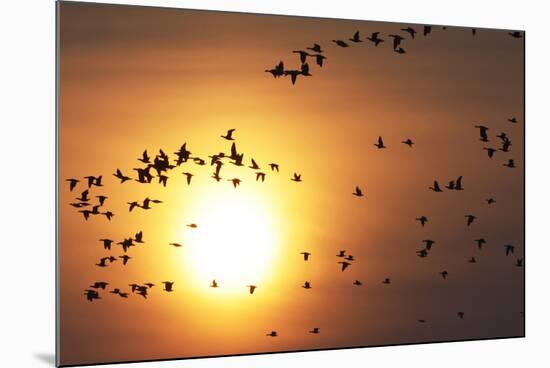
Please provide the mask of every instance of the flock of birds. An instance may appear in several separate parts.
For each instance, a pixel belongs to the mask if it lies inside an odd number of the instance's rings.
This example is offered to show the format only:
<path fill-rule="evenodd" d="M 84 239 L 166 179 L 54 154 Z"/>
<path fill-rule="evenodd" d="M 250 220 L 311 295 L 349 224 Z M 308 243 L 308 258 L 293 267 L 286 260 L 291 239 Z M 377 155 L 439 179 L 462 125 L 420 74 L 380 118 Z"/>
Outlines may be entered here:
<path fill-rule="evenodd" d="M 290 76 L 292 85 L 296 83 L 298 76 L 307 77 L 311 76 L 309 63 L 307 62 L 308 58 L 313 59 L 318 66 L 322 67 L 327 58 L 321 45 L 315 42 L 313 46 L 307 47 L 303 50 L 294 50 L 291 52 L 299 55 L 300 63 L 300 67 L 293 69 L 286 69 L 284 61 L 281 61 L 272 68 L 263 71 L 269 73 L 275 78 Z M 360 31 L 356 31 L 348 40 L 334 39 L 331 41 L 337 46 L 341 48 L 347 48 L 354 44 L 362 44 L 365 40 L 370 42 L 376 47 L 388 40 L 381 38 L 381 32 L 373 32 L 368 36 L 363 39 L 360 34 Z M 414 40 L 418 31 L 410 26 L 399 29 L 403 34 L 396 33 L 386 35 L 391 39 L 394 52 L 402 55 L 408 53 L 403 47 L 405 39 Z M 427 36 L 431 33 L 435 26 L 427 25 L 423 25 L 423 36 Z M 516 31 L 511 31 L 507 35 L 518 39 L 523 37 L 522 32 Z M 477 33 L 477 29 L 472 27 L 471 32 L 474 37 Z M 443 31 L 447 29 L 447 26 L 442 26 Z"/>
<path fill-rule="evenodd" d="M 126 176 L 119 168 L 112 174 L 122 184 L 133 181 L 144 185 L 151 184 L 156 177 L 160 185 L 166 187 L 170 178 L 168 174 L 185 164 L 186 168 L 191 164 L 202 166 L 209 164 L 214 170 L 211 176 L 216 182 L 227 181 L 236 189 L 243 180 L 236 177 L 222 178 L 221 173 L 223 165 L 245 166 L 244 153 L 237 151 L 234 135 L 235 129 L 229 129 L 221 138 L 232 143 L 229 153 L 220 152 L 212 154 L 205 158 L 193 155 L 185 142 L 175 153 L 173 159 L 161 149 L 154 158 L 145 150 L 138 159 L 143 165 L 132 169 L 137 177 Z M 108 196 L 96 195 L 92 198 L 90 191 L 94 188 L 103 186 L 102 181 L 103 177 L 89 175 L 82 180 L 75 178 L 66 179 L 71 192 L 84 181 L 87 186 L 75 200 L 69 204 L 80 212 L 86 221 L 95 216 L 101 215 L 110 221 L 114 216 L 114 212 L 103 209 Z M 310 76 L 307 58 L 315 58 L 317 65 L 321 68 L 326 57 L 322 48 L 318 43 L 306 49 L 315 53 L 299 50 L 294 50 L 299 56 L 302 64 L 300 70 L 286 70 L 282 61 L 272 69 L 266 70 L 276 78 L 290 75 L 293 85 L 298 75 Z M 101 268 L 108 267 L 113 263 L 120 259 L 124 267 L 132 258 L 127 253 L 129 249 L 145 242 L 142 230 L 117 242 L 113 239 L 103 238 L 99 239 L 105 250 L 112 251 L 113 245 L 119 245 L 125 254 L 116 257 L 112 255 L 101 258 L 95 265 Z M 154 283 L 130 283 L 131 292 L 115 287 L 107 292 L 127 299 L 131 293 L 146 299 Z M 512 143 L 507 134 L 503 132 L 496 136 L 501 147 L 483 147 L 490 159 L 499 151 L 506 153 L 510 152 Z M 101 298 L 100 291 L 105 291 L 110 284 L 105 281 L 96 281 L 84 290 L 85 299 L 92 302 Z M 464 191 L 463 177 L 459 176 L 442 187 L 436 179 L 428 189 L 434 192 L 441 192 L 445 190 Z M 162 200 L 146 198 L 126 203 L 130 213 L 135 209 L 152 210 L 152 205 L 162 204 Z M 342 272 L 354 265 L 356 258 L 345 249 L 336 254 L 336 262 Z M 255 172 L 256 182 L 264 182 L 267 174 L 253 157 L 248 168 Z M 427 258 L 437 241 L 430 239 L 423 239 L 423 249 L 416 251 L 416 255 L 421 258 Z M 393 50 L 400 54 L 406 53 L 402 46 L 405 39 L 402 35 L 390 34 L 389 37 L 393 39 Z M 479 131 L 479 140 L 484 143 L 489 143 L 489 128 L 484 125 L 474 125 Z M 380 32 L 373 32 L 367 39 L 376 47 L 385 40 L 380 37 Z M 191 186 L 194 175 L 190 168 L 180 173 L 185 176 L 186 184 Z M 174 281 L 162 281 L 164 291 L 169 293 L 174 291 Z M 381 135 L 373 145 L 379 150 L 388 148 Z M 472 214 L 465 214 L 466 226 L 472 226 L 478 217 Z M 414 219 L 424 228 L 429 222 L 428 216 L 422 215 Z M 515 246 L 507 243 L 503 248 L 506 256 L 514 254 Z M 365 196 L 364 191 L 357 185 L 351 194 L 359 198 Z M 272 173 L 279 173 L 279 164 L 273 162 L 266 165 Z M 400 29 L 414 39 L 417 32 L 413 27 Z M 312 253 L 307 250 L 300 253 L 305 263 L 310 261 Z M 348 40 L 353 43 L 363 42 L 358 31 Z M 448 270 L 441 270 L 437 275 L 446 281 L 450 276 Z M 302 175 L 296 172 L 289 179 L 294 182 L 302 182 Z M 484 238 L 474 240 L 480 251 L 487 242 Z M 349 43 L 342 40 L 332 40 L 338 47 L 349 47 Z M 415 144 L 410 137 L 400 141 L 412 149 Z M 513 159 L 508 159 L 504 166 L 515 169 L 516 165 Z M 258 285 L 246 285 L 249 294 L 254 294 Z M 314 288 L 310 280 L 304 282 L 302 288 L 308 290 Z M 523 259 L 518 257 L 515 261 L 515 267 L 523 267 Z M 432 30 L 432 26 L 424 26 L 423 35 L 427 36 Z M 363 281 L 355 279 L 351 284 L 356 287 L 362 287 Z M 320 327 L 314 327 L 307 332 L 313 334 L 320 334 Z M 510 37 L 522 38 L 521 32 L 510 32 Z M 271 337 L 280 336 L 274 329 L 265 335 Z M 382 284 L 388 285 L 392 283 L 391 277 L 381 280 Z M 208 287 L 216 288 L 221 287 L 216 279 Z M 487 205 L 492 205 L 497 201 L 493 198 L 486 198 Z M 462 320 L 465 316 L 464 312 L 459 311 L 455 314 Z M 515 117 L 507 120 L 512 124 L 519 123 Z M 168 245 L 180 248 L 182 244 L 174 242 Z M 477 259 L 473 256 L 466 262 L 477 263 Z M 427 319 L 419 318 L 418 323 L 426 323 Z M 198 224 L 188 224 L 189 228 L 196 228 Z M 472 34 L 476 35 L 476 30 L 472 29 Z"/>

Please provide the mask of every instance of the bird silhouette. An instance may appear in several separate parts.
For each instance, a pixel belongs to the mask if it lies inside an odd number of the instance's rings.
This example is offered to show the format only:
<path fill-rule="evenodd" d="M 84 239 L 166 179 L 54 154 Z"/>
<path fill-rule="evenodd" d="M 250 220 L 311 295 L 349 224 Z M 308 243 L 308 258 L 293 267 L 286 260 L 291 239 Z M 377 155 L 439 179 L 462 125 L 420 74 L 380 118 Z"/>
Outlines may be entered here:
<path fill-rule="evenodd" d="M 119 179 L 121 184 L 131 179 L 130 177 L 126 176 L 122 173 L 120 169 L 117 169 L 115 173 L 112 175 Z"/>
<path fill-rule="evenodd" d="M 421 258 L 424 258 L 428 256 L 428 251 L 425 249 L 421 249 L 423 250 L 416 251 L 417 256 Z"/>
<path fill-rule="evenodd" d="M 141 158 L 138 158 L 138 160 L 142 162 L 147 164 L 150 163 L 150 157 L 148 155 L 147 150 L 144 150 Z"/>
<path fill-rule="evenodd" d="M 95 197 L 99 200 L 99 206 L 103 206 L 106 199 L 108 199 L 108 197 L 103 195 L 99 195 Z"/>
<path fill-rule="evenodd" d="M 89 210 L 79 210 L 78 212 L 83 214 L 84 218 L 87 221 L 88 220 L 91 213 L 91 211 Z"/>
<path fill-rule="evenodd" d="M 321 54 L 313 54 L 315 55 L 310 55 L 310 57 L 314 57 L 315 59 L 316 64 L 320 67 L 322 67 L 325 59 L 327 59 L 327 57 Z"/>
<path fill-rule="evenodd" d="M 98 292 L 96 290 L 86 289 L 84 294 L 89 302 L 93 302 L 93 300 L 97 299 L 101 299 Z"/>
<path fill-rule="evenodd" d="M 349 47 L 349 45 L 345 42 L 341 40 L 332 40 L 332 42 L 333 42 L 337 45 L 341 47 Z"/>
<path fill-rule="evenodd" d="M 262 180 L 260 181 L 264 182 L 265 180 L 265 176 L 266 174 L 262 172 L 256 172 L 256 181 Z"/>
<path fill-rule="evenodd" d="M 486 199 L 486 201 L 489 205 L 494 203 L 496 202 L 495 199 L 491 198 L 487 198 L 489 199 Z"/>
<path fill-rule="evenodd" d="M 354 193 L 351 193 L 355 196 L 360 197 L 364 196 L 361 190 L 358 186 L 356 186 L 355 191 Z"/>
<path fill-rule="evenodd" d="M 488 135 L 487 133 L 489 129 L 488 127 L 481 125 L 477 125 L 474 127 L 479 129 L 480 139 L 483 142 L 489 142 Z"/>
<path fill-rule="evenodd" d="M 482 249 L 483 245 L 487 244 L 486 243 L 486 240 L 484 238 L 481 238 L 473 240 L 477 243 L 478 249 Z"/>
<path fill-rule="evenodd" d="M 160 175 L 158 176 L 159 180 L 159 184 L 161 184 L 165 187 L 166 187 L 168 178 L 168 176 L 164 175 Z"/>
<path fill-rule="evenodd" d="M 210 287 L 215 288 L 219 287 L 218 286 L 218 284 L 216 280 L 212 280 L 212 282 L 210 286 Z"/>
<path fill-rule="evenodd" d="M 89 192 L 86 188 L 81 194 L 79 198 L 78 196 L 76 199 L 82 202 L 88 202 L 89 200 L 89 196 L 88 198 Z"/>
<path fill-rule="evenodd" d="M 188 185 L 190 185 L 192 177 L 194 176 L 194 174 L 187 172 L 183 172 L 182 174 L 186 176 L 186 180 Z"/>
<path fill-rule="evenodd" d="M 427 217 L 426 216 L 422 216 L 420 217 L 415 219 L 415 220 L 420 222 L 420 223 L 423 228 L 428 221 L 429 221 Z"/>
<path fill-rule="evenodd" d="M 129 206 L 129 212 L 130 212 L 136 207 L 140 207 L 139 203 L 136 201 L 132 201 L 134 202 L 127 202 L 127 203 Z"/>
<path fill-rule="evenodd" d="M 514 38 L 522 38 L 522 36 L 521 32 L 517 31 L 515 31 L 507 33 Z"/>
<path fill-rule="evenodd" d="M 408 145 L 410 147 L 412 147 L 414 144 L 414 142 L 409 138 L 401 142 L 402 143 Z"/>
<path fill-rule="evenodd" d="M 493 148 L 485 147 L 482 149 L 486 150 L 489 158 L 492 158 L 494 154 L 497 150 Z"/>
<path fill-rule="evenodd" d="M 387 148 L 384 144 L 383 140 L 381 136 L 378 137 L 378 142 L 374 144 L 378 149 L 382 149 Z"/>
<path fill-rule="evenodd" d="M 295 85 L 298 75 L 299 75 L 303 74 L 301 70 L 285 70 L 284 72 L 284 76 L 291 76 L 291 79 L 292 85 Z"/>
<path fill-rule="evenodd" d="M 355 280 L 353 283 L 353 285 L 357 286 L 361 286 L 362 284 L 359 280 Z"/>
<path fill-rule="evenodd" d="M 517 117 L 513 117 L 508 119 L 507 118 L 508 122 L 512 123 L 516 123 L 518 122 L 516 118 Z"/>
<path fill-rule="evenodd" d="M 227 131 L 226 135 L 222 135 L 221 137 L 227 140 L 234 140 L 233 136 L 232 136 L 234 131 L 237 129 L 230 129 L 228 130 Z"/>
<path fill-rule="evenodd" d="M 513 159 L 509 159 L 507 163 L 503 164 L 505 166 L 510 168 L 514 168 L 516 167 Z"/>
<path fill-rule="evenodd" d="M 237 178 L 232 178 L 234 179 L 228 179 L 229 182 L 230 180 L 233 184 L 234 188 L 238 188 L 236 187 L 239 186 L 241 182 L 241 180 Z"/>
<path fill-rule="evenodd" d="M 403 28 L 400 30 L 408 33 L 409 33 L 412 39 L 416 38 L 415 37 L 416 32 L 417 34 L 416 30 L 409 26 L 410 27 L 404 28 Z"/>
<path fill-rule="evenodd" d="M 304 261 L 308 261 L 309 257 L 312 254 L 308 252 L 302 252 L 299 254 L 303 255 Z"/>
<path fill-rule="evenodd" d="M 255 290 L 258 287 L 254 285 L 248 285 L 245 287 L 249 288 L 249 294 L 253 294 Z"/>
<path fill-rule="evenodd" d="M 421 241 L 425 244 L 426 248 L 428 251 L 432 249 L 431 248 L 436 242 L 434 240 L 428 239 L 426 239 Z"/>
<path fill-rule="evenodd" d="M 442 190 L 439 186 L 437 179 L 435 182 L 434 180 L 433 186 L 432 186 L 428 188 L 435 192 L 442 192 Z"/>
<path fill-rule="evenodd" d="M 131 238 L 127 238 L 122 241 L 123 242 L 118 242 L 117 244 L 122 246 L 123 249 L 125 253 L 126 253 L 129 248 L 136 245 L 133 244 L 133 239 Z"/>
<path fill-rule="evenodd" d="M 475 257 L 471 257 L 468 262 L 471 263 L 477 263 L 477 261 Z"/>
<path fill-rule="evenodd" d="M 514 249 L 516 248 L 512 245 L 507 245 L 503 246 L 505 247 L 506 256 L 507 256 L 514 253 Z"/>
<path fill-rule="evenodd" d="M 127 255 L 122 255 L 124 256 L 119 256 L 119 258 L 123 260 L 123 265 L 125 266 L 127 263 L 132 257 L 131 257 Z"/>
<path fill-rule="evenodd" d="M 423 35 L 426 36 L 430 33 L 431 33 L 432 27 L 432 26 L 427 25 L 423 27 Z"/>
<path fill-rule="evenodd" d="M 394 49 L 394 53 L 395 52 L 399 54 L 405 54 L 406 52 L 406 50 L 401 47 L 396 48 L 398 49 Z"/>
<path fill-rule="evenodd" d="M 164 291 L 168 292 L 172 292 L 173 290 L 173 286 L 174 282 L 168 281 L 164 281 L 162 282 L 164 285 Z"/>
<path fill-rule="evenodd" d="M 501 146 L 499 149 L 501 151 L 506 152 L 510 152 L 510 147 L 512 144 L 510 140 L 506 138 L 502 141 Z"/>
<path fill-rule="evenodd" d="M 351 41 L 357 43 L 362 42 L 362 41 L 359 35 L 359 31 L 356 31 L 353 36 L 353 37 L 348 39 Z"/>
<path fill-rule="evenodd" d="M 272 74 L 274 78 L 279 78 L 277 77 L 283 76 L 284 70 L 284 64 L 281 60 L 280 63 L 276 65 L 273 69 L 268 69 L 264 71 Z"/>
<path fill-rule="evenodd" d="M 389 284 L 391 283 L 391 279 L 390 278 L 386 278 L 381 282 L 384 284 Z"/>
<path fill-rule="evenodd" d="M 297 182 L 301 182 L 302 181 L 301 176 L 301 174 L 294 173 L 293 176 L 294 177 L 290 180 Z"/>
<path fill-rule="evenodd" d="M 418 319 L 417 321 L 420 323 L 426 323 L 426 320 L 424 319 Z"/>
<path fill-rule="evenodd" d="M 315 43 L 314 43 L 313 47 L 307 47 L 306 49 L 313 51 L 317 53 L 321 53 L 323 52 L 320 45 Z"/>
<path fill-rule="evenodd" d="M 451 190 L 454 190 L 455 188 L 455 184 L 454 180 L 452 180 L 444 187 Z"/>
<path fill-rule="evenodd" d="M 472 28 L 471 30 L 472 34 L 472 36 L 475 36 L 477 31 L 477 29 L 476 28 Z"/>
<path fill-rule="evenodd" d="M 306 76 L 312 76 L 312 75 L 309 71 L 309 64 L 306 62 L 301 65 L 301 75 Z"/>
<path fill-rule="evenodd" d="M 469 226 L 473 223 L 476 218 L 476 216 L 474 215 L 464 215 L 464 216 L 467 220 L 467 226 Z"/>
<path fill-rule="evenodd" d="M 99 239 L 99 241 L 103 242 L 103 246 L 105 250 L 111 250 L 111 245 L 112 247 L 113 240 L 104 238 L 103 239 Z"/>
<path fill-rule="evenodd" d="M 105 216 L 106 216 L 106 217 L 109 221 L 114 217 L 114 213 L 111 212 L 111 211 L 108 211 L 100 213 Z"/>
<path fill-rule="evenodd" d="M 458 312 L 457 315 L 460 319 L 463 319 L 464 317 L 464 312 Z"/>
<path fill-rule="evenodd" d="M 259 166 L 253 158 L 251 158 L 251 166 L 248 167 L 254 170 L 259 170 L 260 168 Z"/>
<path fill-rule="evenodd" d="M 198 225 L 194 223 L 189 223 L 191 224 L 187 224 L 186 226 L 192 228 L 197 228 L 198 226 Z"/>
<path fill-rule="evenodd" d="M 518 258 L 516 261 L 515 266 L 518 267 L 522 267 L 523 265 L 523 259 Z"/>
<path fill-rule="evenodd" d="M 339 262 L 337 263 L 342 265 L 341 269 L 342 273 L 347 267 L 351 265 L 352 264 L 346 261 L 341 261 L 343 262 Z"/>
<path fill-rule="evenodd" d="M 279 172 L 279 165 L 275 163 L 270 163 L 269 165 L 272 171 L 276 171 Z"/>
<path fill-rule="evenodd" d="M 89 287 L 97 289 L 101 289 L 105 290 L 106 286 L 110 285 L 109 284 L 108 282 L 100 281 L 98 282 L 94 282 L 94 284 Z"/>
<path fill-rule="evenodd" d="M 456 179 L 456 184 L 454 189 L 459 191 L 464 190 L 463 186 L 462 185 L 462 178 L 464 177 L 460 176 Z"/>
<path fill-rule="evenodd" d="M 348 256 L 343 259 L 350 261 L 354 261 L 355 260 L 353 255 L 348 255 Z"/>
<path fill-rule="evenodd" d="M 169 245 L 171 245 L 175 247 L 182 247 L 182 244 L 178 243 L 169 243 Z"/>
<path fill-rule="evenodd" d="M 266 334 L 266 336 L 275 337 L 277 337 L 278 336 L 276 331 L 271 331 L 270 333 Z"/>
<path fill-rule="evenodd" d="M 367 37 L 367 39 L 375 44 L 375 47 L 379 45 L 382 41 L 383 42 L 385 41 L 379 37 L 380 32 L 373 32 L 370 37 Z"/>
<path fill-rule="evenodd" d="M 70 178 L 65 180 L 69 182 L 69 187 L 70 191 L 74 191 L 73 190 L 80 181 L 78 179 Z"/>
<path fill-rule="evenodd" d="M 448 275 L 448 272 L 447 271 L 443 271 L 438 273 L 442 276 L 443 279 L 446 279 Z"/>
<path fill-rule="evenodd" d="M 393 49 L 396 50 L 399 45 L 400 45 L 402 40 L 404 40 L 404 38 L 402 36 L 398 35 L 390 34 L 389 37 L 393 38 Z"/>
<path fill-rule="evenodd" d="M 307 56 L 311 56 L 308 52 L 301 50 L 294 50 L 291 52 L 296 53 L 298 53 L 300 56 L 300 60 L 302 64 L 306 62 Z"/>
<path fill-rule="evenodd" d="M 336 256 L 341 258 L 345 257 L 345 253 L 346 251 L 344 250 L 340 250 L 338 254 Z"/>
<path fill-rule="evenodd" d="M 316 327 L 315 327 L 311 330 L 307 332 L 314 334 L 319 334 L 320 332 L 320 328 Z"/>
<path fill-rule="evenodd" d="M 305 281 L 304 284 L 303 286 L 302 284 L 302 288 L 307 289 L 311 289 L 311 285 L 309 281 Z"/>
<path fill-rule="evenodd" d="M 143 238 L 143 233 L 144 232 L 140 231 L 136 233 L 133 240 L 137 243 L 144 243 Z"/>
<path fill-rule="evenodd" d="M 99 263 L 95 264 L 99 267 L 107 267 L 107 264 L 106 263 L 109 259 L 109 257 L 104 257 L 100 259 Z"/>

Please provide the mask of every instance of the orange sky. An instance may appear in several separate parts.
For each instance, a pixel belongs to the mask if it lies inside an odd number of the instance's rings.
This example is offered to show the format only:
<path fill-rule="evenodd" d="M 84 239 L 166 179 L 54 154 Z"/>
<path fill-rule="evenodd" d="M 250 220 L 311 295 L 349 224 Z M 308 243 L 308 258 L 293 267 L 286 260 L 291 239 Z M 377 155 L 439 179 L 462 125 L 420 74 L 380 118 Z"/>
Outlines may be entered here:
<path fill-rule="evenodd" d="M 469 29 L 435 27 L 431 35 L 404 41 L 405 56 L 392 52 L 388 34 L 400 32 L 403 24 L 274 16 L 61 2 L 59 11 L 60 55 L 60 348 L 62 364 L 72 364 L 311 349 L 523 335 L 523 269 L 514 267 L 515 258 L 523 258 L 523 40 L 507 36 L 508 31 L 479 29 L 474 38 Z M 196 221 L 199 212 L 241 202 L 259 207 L 273 233 L 269 260 L 262 260 L 257 292 L 251 297 L 243 285 L 242 292 L 210 289 L 189 248 L 171 248 L 170 241 L 193 241 L 185 224 Z M 235 138 L 248 166 L 253 156 L 267 174 L 265 183 L 255 183 L 252 169 L 223 166 L 222 177 L 238 176 L 244 181 L 238 189 L 210 178 L 212 168 L 188 163 L 171 171 L 166 189 L 159 184 L 119 183 L 111 174 L 118 168 L 131 177 L 144 148 L 154 156 L 160 147 L 171 156 L 186 141 L 190 150 L 203 158 L 231 147 L 220 135 L 236 127 Z M 102 216 L 85 221 L 69 204 L 86 186 L 82 183 L 70 193 L 64 179 L 103 174 L 104 186 L 90 192 L 110 196 L 104 207 L 116 213 L 111 223 Z M 274 79 L 264 71 L 282 60 L 288 68 L 299 68 L 299 57 L 290 51 L 313 45 L 320 42 L 328 59 L 322 69 L 310 63 L 312 77 L 299 77 L 294 87 L 288 78 Z M 133 258 L 124 268 L 119 262 L 103 269 L 93 265 L 108 253 L 97 240 L 104 237 L 120 240 L 142 229 L 147 243 L 128 251 Z M 147 301 L 133 294 L 126 300 L 102 291 L 102 299 L 89 304 L 81 294 L 92 282 L 103 280 L 128 292 L 127 283 L 155 282 Z M 474 124 L 489 126 L 490 146 L 498 147 L 496 135 L 504 130 L 513 142 L 511 153 L 498 152 L 489 160 Z M 359 29 L 363 37 L 377 30 L 386 41 L 377 48 L 367 41 L 343 50 L 329 40 L 349 38 Z M 463 174 L 466 191 L 434 193 L 427 189 L 436 178 L 442 184 Z M 164 200 L 151 210 L 128 212 L 126 202 L 148 197 Z M 341 273 L 335 254 L 343 248 L 358 258 L 350 268 Z M 438 241 L 428 258 L 422 260 L 414 255 L 427 237 Z M 161 291 L 161 280 L 175 280 L 175 293 Z M 480 237 L 487 239 L 487 248 L 479 252 L 473 240 Z M 373 145 L 380 134 L 389 148 L 378 151 Z M 281 164 L 281 173 L 266 172 L 269 161 Z M 503 244 L 515 244 L 515 256 L 505 257 Z M 464 214 L 477 214 L 477 222 L 467 229 Z M 431 221 L 424 229 L 413 220 L 423 214 Z M 186 186 L 183 170 L 195 173 L 191 186 Z M 312 252 L 312 260 L 304 263 L 299 253 L 305 250 Z M 409 137 L 417 143 L 412 150 L 399 142 Z M 358 199 L 351 194 L 357 184 L 366 192 Z M 510 157 L 519 165 L 514 170 L 502 166 Z M 289 181 L 294 172 L 302 173 L 303 183 Z M 445 268 L 451 276 L 444 282 L 437 274 Z M 306 291 L 299 286 L 309 279 L 315 288 Z M 264 337 L 271 329 L 279 331 L 279 338 Z M 322 328 L 319 336 L 306 333 L 315 326 Z M 484 199 L 494 197 L 498 202 L 488 207 Z M 111 253 L 117 257 L 124 252 L 116 245 Z M 456 319 L 456 311 L 464 311 L 467 319 Z M 472 255 L 479 259 L 478 265 L 466 262 Z M 359 278 L 364 285 L 356 288 L 350 283 Z M 386 276 L 392 278 L 392 285 L 380 284 Z M 506 121 L 513 115 L 520 121 L 515 125 Z M 236 263 L 236 270 L 253 266 Z"/>

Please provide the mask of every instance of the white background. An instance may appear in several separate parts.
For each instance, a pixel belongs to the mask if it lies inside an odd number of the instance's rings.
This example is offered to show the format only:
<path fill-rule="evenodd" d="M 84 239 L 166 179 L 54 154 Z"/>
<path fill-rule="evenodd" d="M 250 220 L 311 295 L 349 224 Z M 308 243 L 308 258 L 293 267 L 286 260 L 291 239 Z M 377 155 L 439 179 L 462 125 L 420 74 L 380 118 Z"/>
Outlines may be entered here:
<path fill-rule="evenodd" d="M 550 14 L 542 1 L 479 1 L 471 0 L 451 1 L 393 0 L 389 3 L 366 1 L 324 1 L 309 2 L 295 0 L 233 1 L 151 1 L 136 0 L 117 2 L 135 4 L 345 18 L 517 29 L 527 30 L 526 79 L 527 168 L 527 270 L 527 338 L 504 340 L 377 348 L 195 360 L 142 364 L 141 367 L 270 367 L 311 366 L 332 367 L 339 364 L 349 367 L 382 366 L 434 367 L 493 366 L 506 367 L 529 366 L 549 366 L 548 352 L 550 329 L 550 304 L 547 267 L 550 245 L 545 227 L 547 223 L 549 165 L 546 154 L 550 122 L 548 117 L 550 64 L 548 49 Z M 55 5 L 53 0 L 13 0 L 2 2 L 0 25 L 0 64 L 0 159 L 2 170 L 0 178 L 0 367 L 53 366 L 55 313 L 54 308 L 54 195 L 55 143 L 54 120 L 54 47 Z M 90 138 L 85 144 L 102 144 Z"/>

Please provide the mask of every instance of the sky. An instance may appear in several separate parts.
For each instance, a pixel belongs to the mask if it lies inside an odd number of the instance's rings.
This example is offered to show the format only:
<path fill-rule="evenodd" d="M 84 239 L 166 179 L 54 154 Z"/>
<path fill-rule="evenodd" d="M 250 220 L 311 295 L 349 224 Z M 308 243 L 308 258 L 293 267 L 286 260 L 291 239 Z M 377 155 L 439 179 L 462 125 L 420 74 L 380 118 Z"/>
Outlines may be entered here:
<path fill-rule="evenodd" d="M 524 103 L 524 41 L 509 36 L 507 30 L 472 29 L 437 26 L 424 38 L 421 25 L 410 25 L 419 32 L 413 41 L 404 30 L 406 24 L 59 2 L 59 352 L 62 365 L 317 349 L 518 336 L 524 336 L 524 271 L 514 263 L 524 256 Z M 208 160 L 203 167 L 190 161 L 170 170 L 166 188 L 158 183 L 119 182 L 112 174 L 118 169 L 134 179 L 144 149 L 153 157 L 162 149 L 171 159 L 184 142 L 193 155 Z M 313 46 L 320 43 L 327 58 L 321 69 L 308 57 L 312 77 L 299 76 L 294 86 L 288 77 L 274 78 L 264 71 L 283 61 L 287 69 L 300 69 L 299 55 L 291 52 Z M 115 213 L 111 221 L 99 214 L 86 219 L 71 205 L 86 187 L 85 175 L 103 176 L 103 186 L 90 188 L 91 203 L 97 194 L 109 197 L 100 210 Z M 100 238 L 120 241 L 142 230 L 145 242 L 127 251 L 132 258 L 124 267 L 121 258 L 104 268 L 95 265 L 104 256 L 125 254 L 119 245 L 104 251 Z M 246 166 L 238 168 L 225 158 L 220 182 L 214 181 L 208 155 L 230 151 L 232 141 L 220 137 L 231 129 Z M 463 175 L 464 190 L 436 193 L 427 188 L 437 179 L 441 186 Z M 110 283 L 99 299 L 89 303 L 83 294 L 96 280 Z M 128 211 L 127 203 L 147 197 L 162 200 L 151 209 Z M 492 159 L 482 147 L 500 148 L 500 132 L 505 132 L 512 142 L 511 152 L 497 151 Z M 154 282 L 147 299 L 131 292 L 128 284 Z M 393 53 L 389 34 L 403 34 L 405 54 Z M 423 248 L 423 238 L 437 241 L 425 259 L 414 253 Z M 341 272 L 339 250 L 355 256 L 350 267 Z M 249 159 L 254 158 L 266 176 L 265 182 L 257 182 Z M 376 47 L 364 38 L 377 30 L 385 41 Z M 475 125 L 488 126 L 489 143 L 482 143 Z M 174 292 L 162 291 L 162 281 L 174 281 Z M 130 294 L 126 299 L 110 293 L 115 287 Z M 351 46 L 341 49 L 330 40 L 346 40 Z M 70 192 L 67 177 L 82 181 Z M 514 255 L 505 256 L 505 244 L 515 245 Z M 414 219 L 423 215 L 430 219 L 424 228 Z M 483 237 L 488 243 L 479 251 L 474 240 Z M 472 226 L 466 226 L 466 213 L 477 217 Z M 362 43 L 347 41 L 359 30 Z M 233 188 L 230 178 L 241 178 L 241 186 Z M 363 198 L 352 195 L 357 185 L 363 190 Z M 301 173 L 303 182 L 291 182 L 294 173 Z M 382 135 L 386 149 L 373 146 Z M 400 143 L 408 137 L 415 142 L 412 148 Z M 281 171 L 273 172 L 267 164 L 278 163 Z M 515 161 L 517 168 L 504 167 L 509 158 Z M 183 172 L 194 173 L 189 186 Z M 306 251 L 312 254 L 306 263 L 300 253 Z M 251 296 L 248 291 L 249 284 L 259 286 Z M 450 274 L 444 281 L 439 273 L 445 269 Z M 300 287 L 309 280 L 312 290 Z M 220 287 L 208 287 L 214 278 Z M 318 326 L 320 334 L 307 333 Z M 278 337 L 265 336 L 274 329 Z"/>

